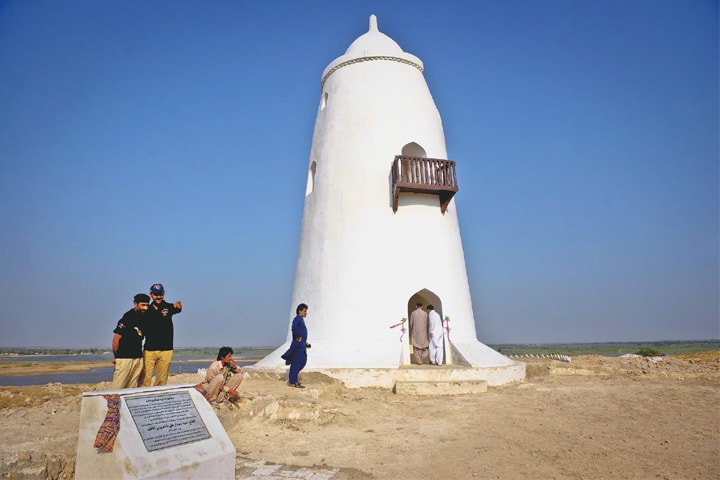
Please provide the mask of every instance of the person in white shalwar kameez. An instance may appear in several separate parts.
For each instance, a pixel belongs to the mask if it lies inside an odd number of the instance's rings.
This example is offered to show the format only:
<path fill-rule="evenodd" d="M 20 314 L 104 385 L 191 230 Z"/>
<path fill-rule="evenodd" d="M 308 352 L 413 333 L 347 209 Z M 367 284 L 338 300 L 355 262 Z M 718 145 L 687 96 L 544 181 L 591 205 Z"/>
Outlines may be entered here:
<path fill-rule="evenodd" d="M 433 305 L 427 305 L 428 317 L 429 354 L 431 364 L 436 365 L 441 365 L 443 361 L 444 348 L 443 343 L 444 331 L 440 315 L 435 311 Z"/>

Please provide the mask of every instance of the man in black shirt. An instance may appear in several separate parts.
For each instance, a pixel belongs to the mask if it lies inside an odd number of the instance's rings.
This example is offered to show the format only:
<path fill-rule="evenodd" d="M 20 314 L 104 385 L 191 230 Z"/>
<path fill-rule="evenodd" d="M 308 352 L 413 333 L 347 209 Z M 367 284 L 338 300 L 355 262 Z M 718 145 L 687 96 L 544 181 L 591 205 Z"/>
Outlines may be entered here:
<path fill-rule="evenodd" d="M 153 375 L 155 369 L 155 386 L 167 384 L 171 360 L 172 360 L 174 331 L 172 319 L 173 315 L 182 311 L 182 304 L 179 300 L 173 304 L 168 303 L 164 301 L 165 290 L 162 284 L 156 283 L 151 286 L 150 295 L 153 301 L 147 311 L 144 334 L 146 338 L 143 352 L 144 365 L 140 380 L 143 387 L 150 386 Z"/>
<path fill-rule="evenodd" d="M 134 298 L 134 307 L 123 315 L 116 326 L 112 343 L 112 350 L 115 357 L 115 369 L 111 386 L 112 390 L 137 387 L 143 365 L 142 344 L 144 336 L 143 330 L 146 313 L 149 307 L 150 297 L 145 294 L 137 294 Z"/>

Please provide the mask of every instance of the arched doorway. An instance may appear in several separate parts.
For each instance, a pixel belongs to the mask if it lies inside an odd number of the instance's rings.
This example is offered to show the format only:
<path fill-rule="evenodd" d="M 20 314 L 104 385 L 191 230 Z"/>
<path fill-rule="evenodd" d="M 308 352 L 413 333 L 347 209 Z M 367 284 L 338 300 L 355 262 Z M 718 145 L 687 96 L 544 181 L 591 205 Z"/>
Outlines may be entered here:
<path fill-rule="evenodd" d="M 407 144 L 401 149 L 401 153 L 403 156 L 416 157 L 426 157 L 426 153 L 425 149 L 415 142 L 412 142 Z"/>
<path fill-rule="evenodd" d="M 441 319 L 444 318 L 443 313 L 442 301 L 437 294 L 427 289 L 421 289 L 409 297 L 407 304 L 407 317 L 409 320 L 412 311 L 416 309 L 417 303 L 422 303 L 424 309 L 426 309 L 428 305 L 433 305 L 435 311 L 439 314 Z M 449 357 L 446 350 L 449 345 L 446 338 L 445 341 L 446 348 L 444 349 L 443 364 L 451 363 L 448 361 Z M 410 326 L 408 321 L 408 338 L 412 337 L 411 336 Z"/>

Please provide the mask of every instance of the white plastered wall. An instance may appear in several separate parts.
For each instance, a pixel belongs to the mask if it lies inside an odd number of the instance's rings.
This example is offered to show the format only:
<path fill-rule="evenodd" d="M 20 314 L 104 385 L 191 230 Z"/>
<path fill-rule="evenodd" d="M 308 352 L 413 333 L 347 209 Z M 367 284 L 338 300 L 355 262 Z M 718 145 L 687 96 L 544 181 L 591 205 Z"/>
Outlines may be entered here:
<path fill-rule="evenodd" d="M 447 159 L 442 122 L 422 73 L 422 61 L 404 52 L 389 38 L 371 29 L 357 40 L 348 51 L 329 65 L 323 76 L 323 89 L 316 120 L 308 171 L 308 178 L 289 324 L 299 303 L 309 304 L 308 339 L 313 346 L 308 361 L 308 368 L 396 368 L 403 362 L 398 330 L 389 328 L 408 315 L 408 301 L 419 291 L 428 289 L 442 301 L 442 314 L 451 317 L 451 339 L 465 360 L 472 365 L 507 365 L 510 360 L 482 344 L 477 339 L 455 202 L 451 201 L 445 213 L 441 213 L 438 195 L 401 194 L 397 213 L 392 209 L 391 167 L 394 157 L 414 142 L 430 158 Z M 257 365 L 263 366 L 283 365 L 280 355 L 287 343 Z M 458 163 L 459 182 L 462 186 L 462 162 L 472 159 L 460 159 Z"/>

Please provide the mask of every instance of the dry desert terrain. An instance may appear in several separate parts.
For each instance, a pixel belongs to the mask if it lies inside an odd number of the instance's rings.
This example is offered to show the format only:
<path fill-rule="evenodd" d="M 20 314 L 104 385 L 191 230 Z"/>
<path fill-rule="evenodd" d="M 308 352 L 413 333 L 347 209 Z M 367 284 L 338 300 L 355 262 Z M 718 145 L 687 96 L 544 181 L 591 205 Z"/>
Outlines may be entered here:
<path fill-rule="evenodd" d="M 241 386 L 242 400 L 235 406 L 224 404 L 214 408 L 237 450 L 236 478 L 417 479 L 720 479 L 720 351 L 698 354 L 674 355 L 657 358 L 584 356 L 573 357 L 571 363 L 541 359 L 527 360 L 527 378 L 522 382 L 490 389 L 482 394 L 438 396 L 401 396 L 384 389 L 347 389 L 341 383 L 315 372 L 300 375 L 306 389 L 289 388 L 282 379 L 249 374 Z M 0 387 L 0 478 L 73 479 L 82 391 L 107 390 L 110 382 L 88 385 L 49 384 L 35 387 Z M 304 476 L 253 476 L 256 465 L 282 465 L 278 472 L 302 471 Z M 172 375 L 170 383 L 188 383 L 198 380 L 195 374 Z"/>

